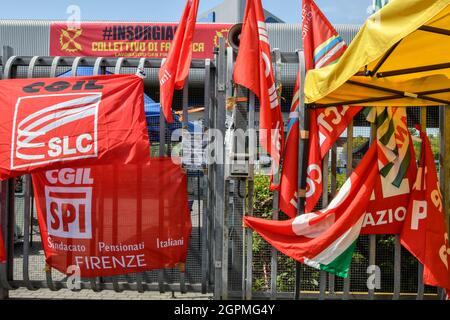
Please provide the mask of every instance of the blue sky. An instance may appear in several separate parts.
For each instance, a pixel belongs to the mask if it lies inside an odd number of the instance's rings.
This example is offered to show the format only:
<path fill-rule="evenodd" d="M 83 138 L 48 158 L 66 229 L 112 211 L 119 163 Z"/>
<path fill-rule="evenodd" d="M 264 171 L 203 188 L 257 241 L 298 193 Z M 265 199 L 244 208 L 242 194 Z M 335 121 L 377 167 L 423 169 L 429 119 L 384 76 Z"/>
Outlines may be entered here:
<path fill-rule="evenodd" d="M 108 20 L 131 21 L 178 21 L 185 4 L 185 0 L 130 0 L 126 1 L 98 0 L 39 0 L 21 0 L 19 7 L 15 1 L 5 1 L 0 12 L 0 19 L 39 19 L 66 20 L 68 16 L 66 10 L 69 5 L 77 5 L 81 8 L 81 20 Z M 337 24 L 341 23 L 362 24 L 367 17 L 367 8 L 373 0 L 316 0 L 317 3 L 333 23 Z M 277 16 L 289 23 L 296 23 L 300 21 L 300 14 L 301 0 L 262 0 L 263 6 Z M 199 14 L 221 3 L 224 0 L 201 0 Z"/>

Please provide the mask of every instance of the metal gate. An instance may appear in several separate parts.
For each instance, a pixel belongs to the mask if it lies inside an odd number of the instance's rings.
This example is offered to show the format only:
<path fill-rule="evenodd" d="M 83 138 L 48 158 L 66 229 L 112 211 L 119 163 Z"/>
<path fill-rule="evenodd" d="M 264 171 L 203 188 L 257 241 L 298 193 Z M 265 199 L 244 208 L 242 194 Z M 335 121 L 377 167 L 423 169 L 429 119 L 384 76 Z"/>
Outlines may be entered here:
<path fill-rule="evenodd" d="M 187 107 L 194 105 L 204 107 L 202 115 L 197 118 L 200 130 L 193 134 L 173 138 L 162 114 L 152 125 L 159 133 L 151 142 L 153 156 L 169 155 L 178 149 L 184 156 L 184 166 L 188 174 L 188 186 L 193 226 L 185 273 L 174 268 L 107 278 L 83 279 L 81 288 L 94 290 L 137 291 L 167 291 L 213 293 L 215 299 L 258 299 L 439 299 L 442 293 L 434 288 L 424 286 L 422 282 L 423 267 L 401 247 L 397 236 L 360 236 L 349 278 L 344 280 L 297 263 L 276 251 L 249 230 L 242 227 L 242 216 L 265 214 L 273 219 L 281 217 L 277 204 L 278 193 L 274 193 L 267 212 L 261 212 L 260 195 L 267 181 L 256 172 L 264 166 L 264 159 L 257 144 L 258 108 L 254 95 L 234 87 L 231 80 L 235 54 L 222 38 L 214 60 L 193 60 L 189 81 L 182 94 L 175 96 L 175 105 L 181 106 L 182 128 L 187 129 L 191 115 Z M 34 290 L 45 287 L 55 291 L 66 288 L 66 277 L 45 265 L 35 213 L 29 176 L 0 183 L 0 214 L 8 255 L 8 263 L 0 266 L 0 293 L 22 287 Z M 83 67 L 93 68 L 93 74 L 116 73 L 135 73 L 139 67 L 147 72 L 146 92 L 157 96 L 158 86 L 148 82 L 149 75 L 155 78 L 162 61 L 158 59 L 99 58 L 74 57 L 32 57 L 14 56 L 11 48 L 4 48 L 1 62 L 3 78 L 54 77 L 69 70 L 76 76 Z M 329 153 L 324 162 L 324 180 L 327 185 L 319 206 L 326 205 L 355 166 L 363 153 L 361 146 L 369 141 L 371 128 L 362 116 L 357 116 Z M 450 170 L 447 158 L 450 151 L 450 112 L 448 107 L 408 108 L 409 127 L 418 121 L 433 138 L 437 158 L 440 164 L 440 178 L 447 214 L 449 206 Z M 303 56 L 302 51 L 285 53 L 275 49 L 273 53 L 276 82 L 281 85 L 281 74 L 288 72 L 296 74 Z M 226 137 L 227 131 L 239 129 L 248 132 L 241 153 L 235 151 L 236 144 L 225 145 L 216 134 Z M 381 288 L 367 290 L 367 267 L 371 265 L 379 265 L 381 272 Z M 293 91 L 293 81 L 282 87 L 282 108 L 286 119 L 289 112 Z M 200 140 L 201 150 L 192 149 Z M 205 161 L 209 154 L 213 161 Z M 236 99 L 237 95 L 247 99 Z"/>
<path fill-rule="evenodd" d="M 81 289 L 90 289 L 95 291 L 110 290 L 120 292 L 124 290 L 167 292 L 196 292 L 206 294 L 210 292 L 213 282 L 211 271 L 212 260 L 211 255 L 211 212 L 208 205 L 207 178 L 207 168 L 201 162 L 191 161 L 185 156 L 186 161 L 183 165 L 187 173 L 188 181 L 189 203 L 193 225 L 185 270 L 167 269 L 128 275 L 90 279 L 82 279 Z M 0 214 L 8 256 L 7 263 L 0 266 L 0 296 L 7 296 L 7 291 L 22 287 L 31 290 L 46 288 L 56 291 L 67 287 L 67 276 L 46 265 L 39 233 L 30 176 L 25 176 L 2 182 L 0 188 Z M 74 57 L 13 56 L 13 48 L 4 47 L 1 62 L 3 79 L 47 77 L 56 77 L 70 72 L 72 76 L 83 75 L 88 68 L 93 75 L 110 73 L 117 74 L 134 74 L 139 70 L 145 73 L 146 92 L 155 98 L 158 93 L 149 81 L 150 76 L 156 76 L 161 64 L 161 59 L 96 58 Z M 181 106 L 180 117 L 181 121 L 168 127 L 162 113 L 158 119 L 148 119 L 152 156 L 169 156 L 174 152 L 183 153 L 183 148 L 188 142 L 182 133 L 173 134 L 178 129 L 187 129 L 190 124 L 188 105 L 190 100 L 205 107 L 204 116 L 197 119 L 194 134 L 189 137 L 196 140 L 195 134 L 202 135 L 210 122 L 208 116 L 216 103 L 214 97 L 216 70 L 214 62 L 209 60 L 196 60 L 192 62 L 190 76 L 200 83 L 200 88 L 187 85 L 181 94 L 175 94 L 174 104 Z"/>

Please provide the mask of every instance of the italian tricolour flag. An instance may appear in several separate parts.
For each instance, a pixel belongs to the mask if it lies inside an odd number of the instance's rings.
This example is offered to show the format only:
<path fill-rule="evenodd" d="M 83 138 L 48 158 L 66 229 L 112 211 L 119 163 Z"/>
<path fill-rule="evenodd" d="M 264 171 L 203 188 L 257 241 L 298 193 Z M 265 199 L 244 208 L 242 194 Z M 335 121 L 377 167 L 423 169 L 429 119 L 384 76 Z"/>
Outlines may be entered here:
<path fill-rule="evenodd" d="M 373 189 L 378 172 L 377 159 L 377 145 L 373 144 L 356 169 L 342 187 L 336 196 L 325 209 L 318 211 L 304 214 L 292 219 L 283 221 L 276 221 L 244 216 L 244 224 L 258 233 L 269 243 L 281 252 L 305 264 L 337 275 L 341 277 L 347 277 L 357 239 L 360 233 L 364 217 L 365 210 Z"/>

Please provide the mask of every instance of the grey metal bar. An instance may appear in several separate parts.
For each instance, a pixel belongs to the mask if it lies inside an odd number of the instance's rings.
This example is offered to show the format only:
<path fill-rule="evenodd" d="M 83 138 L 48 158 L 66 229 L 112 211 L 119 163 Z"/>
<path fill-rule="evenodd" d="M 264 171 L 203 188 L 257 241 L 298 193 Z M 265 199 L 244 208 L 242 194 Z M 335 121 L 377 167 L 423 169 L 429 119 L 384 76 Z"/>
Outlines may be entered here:
<path fill-rule="evenodd" d="M 450 106 L 442 106 L 439 108 L 440 144 L 440 187 L 442 195 L 445 216 L 447 222 L 448 234 L 450 234 L 450 162 L 448 161 L 450 154 Z M 444 295 L 444 290 L 442 290 L 442 299 L 446 298 Z M 450 296 L 450 292 L 446 292 L 448 296 Z"/>
<path fill-rule="evenodd" d="M 204 295 L 207 291 L 207 287 L 209 275 L 209 270 L 208 265 L 210 254 L 209 246 L 208 244 L 210 239 L 208 230 L 209 222 L 210 209 L 209 204 L 209 191 L 204 195 L 203 203 L 204 203 L 203 207 L 201 233 L 201 238 L 202 276 L 202 292 Z M 210 59 L 205 59 L 205 70 L 204 107 L 205 107 L 203 116 L 204 118 L 204 124 L 207 131 L 209 128 L 209 112 L 211 108 L 211 63 Z M 209 172 L 205 174 L 207 180 L 209 180 Z M 205 182 L 209 185 L 209 181 Z"/>
<path fill-rule="evenodd" d="M 106 56 L 102 64 L 103 67 L 115 67 L 118 60 L 123 59 L 123 67 L 127 67 L 134 68 L 138 67 L 140 58 L 108 58 Z M 60 59 L 59 66 L 66 67 L 72 67 L 74 62 L 78 57 L 70 56 L 61 56 Z M 97 58 L 98 57 L 82 57 L 78 64 L 78 67 L 93 67 Z M 52 63 L 55 58 L 54 56 L 41 56 L 39 60 L 36 64 L 36 66 L 52 66 Z M 14 62 L 14 66 L 29 66 L 31 59 L 32 61 L 33 56 L 20 56 L 20 58 Z M 148 58 L 150 59 L 146 59 L 145 66 L 147 68 L 159 68 L 161 63 L 161 59 L 152 59 Z M 193 59 L 191 65 L 191 69 L 204 69 L 204 59 Z M 4 65 L 8 59 L 2 58 L 0 64 Z"/>
<path fill-rule="evenodd" d="M 144 284 L 143 273 L 137 273 L 136 276 L 136 281 L 138 292 L 142 293 L 145 291 L 144 286 Z M 138 65 L 137 69 L 136 74 L 137 75 L 143 78 L 145 77 L 144 67 L 145 63 L 145 58 L 141 58 Z M 141 209 L 137 211 L 139 213 L 140 211 L 142 216 L 142 197 L 138 197 L 139 201 L 138 200 L 137 207 Z M 140 178 L 142 175 L 142 171 L 143 170 L 139 169 L 136 173 L 138 178 L 139 178 L 138 184 L 140 184 L 141 183 Z M 142 224 L 139 224 L 139 229 L 138 231 L 140 236 L 142 233 Z M 139 218 L 138 216 L 138 220 L 139 222 Z"/>
<path fill-rule="evenodd" d="M 136 279 L 137 291 L 141 293 L 145 292 L 147 285 L 144 281 L 143 277 L 145 273 L 146 272 L 139 272 L 141 273 L 136 273 Z M 135 74 L 143 79 L 145 78 L 145 73 L 144 68 L 145 62 L 145 58 L 141 58 L 138 63 L 137 70 Z M 126 274 L 126 279 L 127 277 L 128 284 L 133 281 L 132 277 L 128 274 Z M 138 208 L 142 208 L 142 201 L 137 204 Z M 138 170 L 137 175 L 139 177 L 141 176 L 141 172 L 142 171 Z M 120 68 L 118 68 L 119 73 L 120 75 Z M 141 228 L 138 232 L 142 232 Z"/>
<path fill-rule="evenodd" d="M 369 234 L 369 266 L 375 266 L 376 264 L 376 259 L 377 241 L 377 237 L 375 234 L 371 234 L 370 236 Z M 370 143 L 373 144 L 373 143 L 377 143 L 377 128 L 375 123 L 372 123 L 370 127 Z M 370 289 L 369 287 L 368 294 L 369 300 L 371 300 L 375 299 L 375 289 Z"/>
<path fill-rule="evenodd" d="M 272 300 L 276 299 L 277 289 L 277 284 L 278 262 L 278 252 L 276 248 L 272 246 L 271 249 L 271 298 Z M 279 48 L 273 48 L 273 55 L 275 59 L 275 82 L 277 87 L 281 85 L 281 54 Z M 272 214 L 272 220 L 279 220 L 279 193 L 276 189 L 273 193 Z M 280 168 L 277 168 L 277 172 L 275 172 L 273 178 L 275 183 L 278 184 L 280 179 Z"/>
<path fill-rule="evenodd" d="M 228 281 L 229 251 L 230 245 L 232 250 L 232 244 L 230 244 L 230 230 L 229 225 L 232 223 L 230 217 L 233 217 L 232 212 L 230 215 L 230 207 L 229 203 L 232 196 L 230 193 L 230 188 L 234 193 L 236 190 L 235 186 L 237 182 L 236 180 L 225 180 L 224 184 L 223 215 L 222 233 L 223 237 L 222 248 L 222 276 L 221 280 L 222 292 L 222 299 L 227 300 L 228 298 L 228 289 L 229 285 Z M 226 99 L 233 96 L 233 87 L 231 82 L 233 71 L 233 51 L 231 47 L 225 47 L 225 57 L 223 61 L 225 65 L 225 85 L 224 98 Z M 231 111 L 226 108 L 222 116 L 222 112 L 218 109 L 217 118 L 218 124 L 220 127 L 222 120 L 225 124 L 228 115 L 236 113 L 236 107 Z M 225 161 L 227 161 L 228 154 L 225 154 Z M 221 178 L 219 174 L 218 179 L 225 179 L 225 177 Z M 233 181 L 233 188 L 229 187 Z M 224 137 L 226 128 L 224 125 Z M 223 116 L 223 120 L 218 118 Z M 219 82 L 220 80 L 220 72 L 219 74 Z"/>
<path fill-rule="evenodd" d="M 402 250 L 400 241 L 400 237 L 399 235 L 395 235 L 394 257 L 394 292 L 393 299 L 397 301 L 400 297 L 401 287 L 401 250 Z"/>
<path fill-rule="evenodd" d="M 348 179 L 349 178 L 353 170 L 353 165 L 352 167 L 353 159 L 353 122 L 350 122 L 347 128 L 347 161 L 346 159 L 347 165 L 346 175 Z M 350 280 L 351 270 L 349 270 L 348 278 L 344 278 L 344 283 L 342 299 L 347 300 L 350 298 Z"/>
<path fill-rule="evenodd" d="M 226 283 L 228 267 L 223 259 L 228 252 L 224 251 L 227 246 L 224 242 L 228 237 L 226 225 L 227 223 L 225 215 L 225 194 L 224 165 L 224 155 L 222 151 L 216 156 L 215 175 L 215 209 L 214 216 L 215 222 L 214 226 L 215 238 L 215 256 L 214 263 L 215 271 L 214 294 L 215 299 L 227 299 L 227 283 Z M 226 66 L 225 43 L 224 38 L 220 38 L 218 62 L 217 92 L 217 107 L 215 121 L 215 128 L 224 135 L 225 130 L 225 116 L 226 94 Z M 216 150 L 223 150 L 223 144 L 216 140 Z"/>
<path fill-rule="evenodd" d="M 121 69 L 125 59 L 122 57 L 121 57 L 117 59 L 115 66 L 114 74 L 120 74 Z"/>
<path fill-rule="evenodd" d="M 37 62 L 40 58 L 39 56 L 34 56 L 31 60 L 29 65 L 27 74 L 27 78 L 33 78 L 33 74 L 35 66 Z"/>
<path fill-rule="evenodd" d="M 71 73 L 72 71 L 72 76 L 76 77 L 78 72 L 78 68 L 80 64 L 80 63 L 83 59 L 83 57 L 76 57 L 73 62 L 72 64 L 72 68 L 71 71 L 72 69 Z"/>
<path fill-rule="evenodd" d="M 29 249 L 30 243 L 29 239 L 30 231 L 31 204 L 31 176 L 29 175 L 23 177 L 24 202 L 24 227 L 23 250 L 23 278 L 26 283 L 29 290 L 34 290 L 35 288 L 31 285 L 29 275 Z"/>
<path fill-rule="evenodd" d="M 96 75 L 102 74 L 100 73 L 103 62 L 105 59 L 102 57 L 98 57 L 95 61 L 93 71 L 93 75 L 98 76 Z"/>
<path fill-rule="evenodd" d="M 375 266 L 376 264 L 376 236 L 375 234 L 371 234 L 370 236 L 369 234 L 369 266 Z M 371 123 L 371 129 L 370 142 L 371 144 L 376 143 L 377 143 L 377 128 L 375 123 Z M 375 290 L 369 288 L 368 291 L 368 298 L 372 301 L 375 297 Z"/>
<path fill-rule="evenodd" d="M 57 56 L 55 56 L 52 60 L 50 65 L 51 67 L 50 71 L 50 75 L 48 75 L 52 78 L 56 77 L 56 75 L 57 69 L 59 64 L 62 59 L 61 57 Z"/>
<path fill-rule="evenodd" d="M 369 236 L 369 266 L 376 265 L 376 235 L 372 234 L 370 235 Z M 370 289 L 369 287 L 368 291 L 368 295 L 370 300 L 373 300 L 375 297 L 375 293 L 374 289 Z"/>
<path fill-rule="evenodd" d="M 336 194 L 337 188 L 337 148 L 336 144 L 334 144 L 331 149 L 331 169 L 330 190 L 330 196 L 332 200 Z M 329 289 L 329 295 L 331 298 L 335 298 L 335 275 L 333 274 L 328 274 L 328 279 L 329 279 L 328 283 Z"/>
<path fill-rule="evenodd" d="M 214 189 L 216 177 L 216 162 L 212 159 L 208 158 L 208 200 L 207 205 L 209 208 L 208 223 L 208 229 L 210 232 L 210 241 L 208 244 L 210 253 L 208 264 L 209 262 L 209 284 L 212 286 L 215 282 L 215 251 L 216 247 L 215 242 L 215 217 L 216 207 Z M 208 120 L 207 124 L 208 132 L 208 157 L 210 153 L 213 139 L 213 132 L 216 126 L 217 99 L 216 98 L 218 93 L 217 80 L 218 75 L 217 73 L 217 69 L 211 69 L 211 96 L 212 94 L 211 105 L 208 112 Z M 215 54 L 215 63 L 218 59 L 218 51 Z"/>
<path fill-rule="evenodd" d="M 31 176 L 26 174 L 23 178 L 23 186 L 22 186 L 24 194 L 24 223 L 23 256 L 23 263 L 22 267 L 23 271 L 23 278 L 27 285 L 26 287 L 30 290 L 35 290 L 35 289 L 30 282 L 29 273 L 29 258 L 30 236 L 30 227 L 31 223 L 30 222 L 32 214 L 31 205 L 32 198 L 31 197 L 31 192 L 32 188 L 31 183 Z M 33 77 L 34 68 L 36 63 L 39 59 L 39 56 L 35 56 L 31 61 L 28 70 L 27 75 L 28 79 Z"/>
<path fill-rule="evenodd" d="M 349 296 L 350 299 L 359 300 L 368 300 L 368 295 L 364 292 L 352 292 Z M 314 292 L 302 292 L 302 298 L 306 300 L 317 300 L 319 296 L 319 292 L 318 291 Z M 260 291 L 262 292 L 256 292 L 253 296 L 255 300 L 266 300 L 270 298 L 270 292 Z M 377 292 L 375 295 L 375 300 L 385 300 L 392 299 L 393 296 L 392 293 L 385 293 Z M 290 292 L 279 292 L 276 299 L 293 299 L 293 294 Z M 405 293 L 401 295 L 402 300 L 413 300 L 417 297 L 415 293 Z M 436 300 L 439 296 L 436 294 L 425 294 L 424 299 L 427 300 Z M 229 295 L 231 299 L 238 299 L 240 296 L 240 292 L 231 291 Z M 342 299 L 342 293 L 338 292 L 336 295 L 337 298 Z"/>
<path fill-rule="evenodd" d="M 323 182 L 322 199 L 322 207 L 326 207 L 327 206 L 329 202 L 328 191 L 329 161 L 329 154 L 327 153 L 324 158 L 323 160 L 322 171 Z M 328 274 L 324 271 L 320 271 L 320 282 L 319 286 L 320 290 L 319 300 L 324 300 L 326 295 L 327 275 Z"/>
<path fill-rule="evenodd" d="M 2 57 L 1 55 L 2 61 L 2 66 L 5 67 L 6 62 L 8 61 L 10 57 L 12 57 L 14 53 L 13 52 L 13 48 L 9 46 L 4 46 L 6 45 L 2 46 Z M 3 79 L 4 70 L 5 69 L 3 67 L 3 72 L 1 75 L 0 73 L 0 78 Z"/>
<path fill-rule="evenodd" d="M 417 300 L 423 300 L 424 296 L 424 284 L 423 279 L 424 267 L 418 260 L 418 285 Z M 422 107 L 424 108 L 420 108 L 420 115 L 421 127 L 422 131 L 426 132 L 426 125 L 427 121 L 426 108 Z"/>
<path fill-rule="evenodd" d="M 188 80 L 187 80 L 183 89 L 182 113 L 183 115 L 183 130 L 188 130 L 189 117 L 188 112 L 189 104 L 188 106 L 189 100 L 189 89 Z M 181 268 L 180 269 L 180 289 L 181 293 L 186 293 L 185 276 L 185 268 L 183 267 Z M 191 143 L 190 145 L 192 149 L 193 147 L 193 141 L 191 138 Z M 198 193 L 201 190 L 197 190 Z M 200 203 L 198 203 L 198 206 L 200 206 Z M 200 225 L 198 225 L 198 228 L 200 228 Z M 188 74 L 188 78 L 189 80 L 189 76 Z"/>
<path fill-rule="evenodd" d="M 13 78 L 13 73 L 17 66 L 14 63 L 21 58 L 17 56 L 11 56 L 7 61 L 3 71 L 3 79 L 9 79 Z"/>
<path fill-rule="evenodd" d="M 10 238 L 10 229 L 8 225 L 9 216 L 8 199 L 10 190 L 9 189 L 9 181 L 0 181 L 0 226 L 2 229 L 5 244 L 5 248 L 8 254 L 6 263 L 0 264 L 0 299 L 4 299 L 8 298 L 9 294 L 9 290 L 13 288 L 8 281 L 9 275 L 9 270 L 12 266 L 9 265 L 10 259 L 9 247 L 8 243 Z M 3 46 L 2 53 L 2 57 L 3 61 L 10 61 L 10 59 L 13 55 L 13 49 L 8 46 Z M 2 77 L 6 79 L 10 77 L 10 71 L 6 72 L 3 69 L 3 73 Z"/>
<path fill-rule="evenodd" d="M 418 273 L 417 277 L 418 281 L 418 285 L 417 300 L 423 300 L 424 296 L 424 285 L 423 278 L 424 266 L 419 261 L 418 263 Z"/>
<path fill-rule="evenodd" d="M 180 292 L 180 284 L 164 284 L 164 290 L 167 291 Z M 201 293 L 201 284 L 187 284 L 186 287 L 189 292 Z M 45 288 L 47 282 L 36 280 L 32 280 L 31 284 L 36 287 Z M 114 290 L 112 283 L 101 283 L 101 290 Z M 22 280 L 16 280 L 11 282 L 14 287 L 24 287 L 26 283 Z M 133 283 L 129 284 L 126 284 L 127 288 L 127 291 L 138 291 L 137 284 Z M 148 284 L 148 290 L 153 291 L 158 291 L 159 286 L 155 284 Z M 81 289 L 92 289 L 89 282 L 81 282 Z M 68 285 L 64 282 L 60 282 L 58 288 L 59 289 L 66 289 Z M 124 283 L 120 283 L 121 285 Z"/>
<path fill-rule="evenodd" d="M 249 139 L 249 172 L 250 178 L 248 181 L 248 195 L 247 216 L 253 216 L 254 184 L 254 174 L 257 146 L 255 124 L 255 95 L 251 91 L 249 94 L 249 113 L 248 117 Z M 245 288 L 244 292 L 246 300 L 252 300 L 252 276 L 253 254 L 253 234 L 252 230 L 248 228 L 244 228 L 245 238 L 245 248 L 244 252 L 246 269 L 245 270 Z"/>

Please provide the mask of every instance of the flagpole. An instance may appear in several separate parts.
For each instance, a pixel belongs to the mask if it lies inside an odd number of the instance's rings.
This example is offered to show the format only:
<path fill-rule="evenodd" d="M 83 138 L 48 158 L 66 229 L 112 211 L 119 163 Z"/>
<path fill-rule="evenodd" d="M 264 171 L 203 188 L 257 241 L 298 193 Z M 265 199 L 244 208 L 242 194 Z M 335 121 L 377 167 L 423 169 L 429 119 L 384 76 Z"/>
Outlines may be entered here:
<path fill-rule="evenodd" d="M 299 96 L 299 144 L 298 153 L 299 151 L 298 160 L 299 158 L 298 167 L 298 190 L 297 194 L 298 198 L 297 207 L 298 211 L 298 215 L 305 214 L 306 184 L 308 157 L 309 129 L 309 112 L 304 103 L 304 89 L 306 70 L 304 54 L 303 50 L 297 51 L 299 62 L 299 73 L 300 77 Z M 296 261 L 296 265 L 295 280 L 296 278 L 294 299 L 299 300 L 300 296 L 301 274 L 300 263 Z"/>

